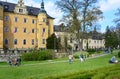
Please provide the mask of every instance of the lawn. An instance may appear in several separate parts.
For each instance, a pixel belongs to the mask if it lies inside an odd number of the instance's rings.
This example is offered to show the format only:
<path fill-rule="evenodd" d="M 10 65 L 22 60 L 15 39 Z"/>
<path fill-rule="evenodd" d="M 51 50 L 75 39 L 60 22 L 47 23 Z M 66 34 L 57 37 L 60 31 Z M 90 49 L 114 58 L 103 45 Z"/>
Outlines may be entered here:
<path fill-rule="evenodd" d="M 34 77 L 40 79 L 44 79 L 44 77 L 52 75 L 60 75 L 68 73 L 83 71 L 88 70 L 92 70 L 94 69 L 110 66 L 114 64 L 109 64 L 108 61 L 114 54 L 109 54 L 107 55 L 95 58 L 87 59 L 86 61 L 82 62 L 78 61 L 80 60 L 75 60 L 71 63 L 73 64 L 68 64 L 68 62 L 66 61 L 61 60 L 61 62 L 51 63 L 56 61 L 58 60 L 49 61 L 45 61 L 39 62 L 41 61 L 29 62 L 23 62 L 23 64 L 21 66 L 17 67 L 11 66 L 13 67 L 11 67 L 4 63 L 0 63 L 0 79 L 32 79 L 28 77 Z"/>

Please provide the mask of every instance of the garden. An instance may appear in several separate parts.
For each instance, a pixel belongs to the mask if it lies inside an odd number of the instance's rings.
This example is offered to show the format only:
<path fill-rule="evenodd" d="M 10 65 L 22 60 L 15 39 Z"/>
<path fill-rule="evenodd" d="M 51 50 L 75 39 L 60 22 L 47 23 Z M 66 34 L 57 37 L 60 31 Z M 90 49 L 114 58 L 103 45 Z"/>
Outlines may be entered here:
<path fill-rule="evenodd" d="M 37 61 L 22 61 L 22 62 L 21 66 L 10 66 L 6 63 L 4 62 L 0 63 L 0 79 L 120 79 L 119 72 L 120 74 L 120 63 L 116 64 L 111 64 L 108 62 L 110 58 L 114 55 L 116 56 L 119 61 L 120 59 L 118 56 L 118 51 L 115 51 L 111 54 L 106 54 L 102 56 L 92 58 L 87 58 L 84 62 L 80 62 L 79 59 L 74 59 L 70 65 L 68 62 L 68 58 L 56 59 L 51 60 Z"/>

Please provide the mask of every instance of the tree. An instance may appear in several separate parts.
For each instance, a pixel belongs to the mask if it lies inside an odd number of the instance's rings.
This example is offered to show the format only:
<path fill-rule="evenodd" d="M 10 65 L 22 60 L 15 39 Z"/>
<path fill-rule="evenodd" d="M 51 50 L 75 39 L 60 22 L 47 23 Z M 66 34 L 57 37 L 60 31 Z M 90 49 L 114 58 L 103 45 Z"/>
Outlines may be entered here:
<path fill-rule="evenodd" d="M 105 47 L 109 48 L 108 47 L 116 48 L 118 43 L 117 36 L 116 32 L 115 32 L 114 28 L 111 27 L 110 29 L 109 26 L 107 26 L 105 36 Z"/>
<path fill-rule="evenodd" d="M 120 7 L 115 14 L 117 16 L 114 20 L 114 21 L 116 25 L 116 30 L 118 42 L 119 49 L 120 47 Z"/>
<path fill-rule="evenodd" d="M 79 50 L 82 50 L 83 45 L 82 47 L 82 45 L 84 37 L 84 32 L 85 34 L 86 30 L 88 27 L 93 25 L 98 19 L 102 18 L 102 13 L 100 9 L 99 11 L 99 8 L 95 5 L 97 2 L 97 0 L 60 0 L 56 2 L 56 4 L 59 9 L 64 12 L 64 15 L 62 20 L 60 21 L 64 21 L 69 27 L 69 32 L 75 36 L 77 37 L 75 38 L 79 45 Z"/>
<path fill-rule="evenodd" d="M 48 50 L 49 49 L 54 49 L 57 50 L 55 49 L 59 50 L 61 48 L 60 39 L 55 36 L 57 35 L 53 34 L 49 37 L 48 36 L 47 42 L 47 46 L 46 44 Z"/>

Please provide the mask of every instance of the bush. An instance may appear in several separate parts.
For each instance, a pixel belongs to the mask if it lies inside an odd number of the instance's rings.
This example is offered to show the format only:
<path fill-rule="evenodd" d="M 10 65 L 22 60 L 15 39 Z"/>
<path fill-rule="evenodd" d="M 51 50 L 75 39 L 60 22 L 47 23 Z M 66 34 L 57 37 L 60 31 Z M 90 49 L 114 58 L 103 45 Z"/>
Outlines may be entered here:
<path fill-rule="evenodd" d="M 120 58 L 120 50 L 118 53 L 118 57 Z"/>
<path fill-rule="evenodd" d="M 22 54 L 22 59 L 26 61 L 34 61 L 45 60 L 52 59 L 56 56 L 55 55 L 54 51 L 50 50 L 45 50 L 41 51 L 35 51 L 28 53 L 26 53 Z"/>
<path fill-rule="evenodd" d="M 89 49 L 86 51 L 90 54 L 93 54 L 97 51 L 94 49 Z"/>
<path fill-rule="evenodd" d="M 39 55 L 39 60 L 44 60 L 53 59 L 55 56 L 54 51 L 50 50 L 44 50 L 40 52 Z"/>
<path fill-rule="evenodd" d="M 26 61 L 37 61 L 38 59 L 38 54 L 39 56 L 38 52 L 29 52 L 31 53 L 26 53 L 22 54 L 22 59 Z"/>
<path fill-rule="evenodd" d="M 79 54 L 74 54 L 74 58 L 78 59 L 79 58 Z"/>
<path fill-rule="evenodd" d="M 78 52 L 74 53 L 74 58 L 77 58 L 78 59 L 81 54 L 82 54 L 84 58 L 87 58 L 89 56 L 88 53 L 89 52 Z"/>

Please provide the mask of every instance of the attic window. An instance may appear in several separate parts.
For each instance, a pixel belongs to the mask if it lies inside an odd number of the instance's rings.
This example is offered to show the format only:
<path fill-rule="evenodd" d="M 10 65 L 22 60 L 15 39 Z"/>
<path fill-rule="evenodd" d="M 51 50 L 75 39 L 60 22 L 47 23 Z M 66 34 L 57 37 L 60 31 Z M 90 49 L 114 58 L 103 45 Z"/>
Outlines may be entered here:
<path fill-rule="evenodd" d="M 4 8 L 7 9 L 9 8 L 8 5 L 4 5 Z"/>
<path fill-rule="evenodd" d="M 33 13 L 34 12 L 33 9 L 30 9 L 30 13 Z"/>
<path fill-rule="evenodd" d="M 23 9 L 19 9 L 19 12 L 23 12 Z"/>

